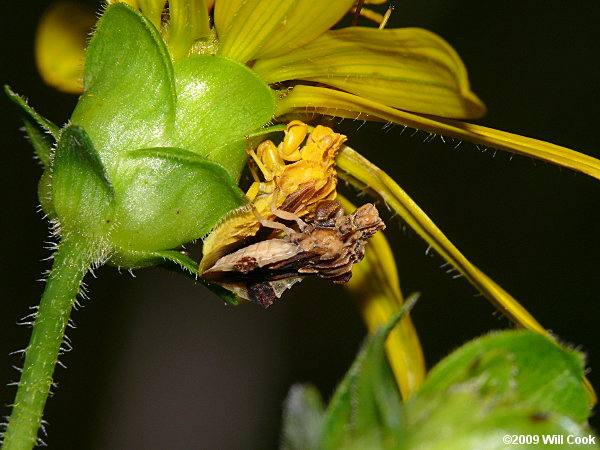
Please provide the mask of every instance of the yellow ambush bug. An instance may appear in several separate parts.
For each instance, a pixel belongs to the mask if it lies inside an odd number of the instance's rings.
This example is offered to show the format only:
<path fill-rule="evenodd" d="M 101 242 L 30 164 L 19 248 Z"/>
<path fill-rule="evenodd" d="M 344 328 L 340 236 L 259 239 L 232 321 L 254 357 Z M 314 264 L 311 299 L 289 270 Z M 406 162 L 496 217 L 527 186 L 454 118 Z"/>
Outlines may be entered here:
<path fill-rule="evenodd" d="M 223 220 L 204 241 L 204 257 L 199 268 L 203 277 L 236 293 L 239 297 L 267 307 L 287 289 L 307 275 L 315 275 L 339 284 L 349 281 L 353 264 L 363 259 L 365 241 L 385 226 L 373 204 L 365 204 L 349 215 L 345 215 L 340 203 L 336 200 L 337 174 L 334 167 L 336 154 L 346 138 L 326 127 L 318 126 L 307 136 L 308 125 L 295 120 L 286 127 L 284 139 L 278 147 L 270 141 L 261 142 L 256 151 L 250 149 L 251 161 L 260 169 L 263 179 L 259 177 L 255 169 L 251 169 L 255 181 L 248 190 L 249 205 L 235 211 Z"/>

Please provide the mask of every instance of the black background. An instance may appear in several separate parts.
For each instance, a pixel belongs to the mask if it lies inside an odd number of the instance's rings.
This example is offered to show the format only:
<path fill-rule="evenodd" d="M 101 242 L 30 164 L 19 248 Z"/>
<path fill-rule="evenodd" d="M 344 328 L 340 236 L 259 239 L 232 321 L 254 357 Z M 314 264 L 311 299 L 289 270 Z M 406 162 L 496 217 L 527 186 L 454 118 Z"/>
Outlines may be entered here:
<path fill-rule="evenodd" d="M 78 328 L 68 332 L 76 350 L 60 359 L 70 368 L 57 370 L 58 392 L 47 404 L 50 448 L 104 449 L 109 448 L 273 448 L 277 445 L 282 401 L 291 383 L 298 381 L 313 381 L 327 397 L 350 363 L 366 330 L 346 291 L 317 281 L 306 281 L 267 311 L 251 305 L 231 309 L 184 277 L 154 268 L 136 272 L 136 278 L 105 267 L 86 279 L 91 297 L 73 316 Z M 600 240 L 598 236 L 600 183 L 586 176 L 504 152 L 482 151 L 465 142 L 457 149 L 438 140 L 424 144 L 425 134 L 400 133 L 401 126 L 384 132 L 379 125 L 345 121 L 338 127 L 350 136 L 350 144 L 388 171 L 450 238 L 477 265 L 524 304 L 547 327 L 564 340 L 588 353 L 591 381 L 600 387 L 600 352 L 598 324 Z M 596 1 L 565 2 L 561 1 L 435 1 L 397 3 L 391 26 L 421 26 L 444 36 L 457 50 L 467 65 L 473 89 L 488 106 L 488 115 L 477 123 L 557 143 L 600 158 L 598 131 L 598 37 L 599 9 Z M 10 404 L 15 390 L 3 385 L 19 375 L 9 366 L 22 364 L 18 357 L 7 354 L 24 347 L 31 330 L 14 325 L 38 300 L 44 284 L 36 281 L 49 266 L 46 224 L 37 210 L 36 185 L 40 171 L 20 130 L 20 120 L 8 100 L 0 100 L 2 123 L 2 248 L 0 330 L 0 403 Z M 463 342 L 489 330 L 509 326 L 464 279 L 453 280 L 439 268 L 442 259 L 425 257 L 426 243 L 392 219 L 387 226 L 397 258 L 404 292 L 423 292 L 413 314 L 430 366 Z M 55 92 L 41 83 L 33 61 L 33 31 L 48 1 L 15 2 L 2 13 L 2 81 L 28 97 L 37 110 L 59 124 L 66 122 L 77 98 Z"/>

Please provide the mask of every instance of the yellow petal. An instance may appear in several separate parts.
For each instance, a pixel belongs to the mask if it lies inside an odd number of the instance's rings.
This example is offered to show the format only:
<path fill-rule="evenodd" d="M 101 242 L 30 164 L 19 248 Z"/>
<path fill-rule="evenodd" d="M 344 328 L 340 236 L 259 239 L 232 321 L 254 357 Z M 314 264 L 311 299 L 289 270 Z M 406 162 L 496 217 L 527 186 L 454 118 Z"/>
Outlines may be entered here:
<path fill-rule="evenodd" d="M 594 158 L 567 148 L 546 142 L 480 126 L 451 120 L 416 114 L 392 108 L 358 96 L 325 88 L 299 85 L 278 101 L 278 116 L 293 112 L 307 112 L 356 119 L 387 121 L 433 133 L 469 141 L 481 145 L 500 149 L 547 161 L 588 175 L 600 180 L 600 161 Z"/>
<path fill-rule="evenodd" d="M 448 43 L 433 33 L 419 28 L 389 29 L 379 29 L 359 27 L 350 27 L 328 32 L 302 47 L 275 58 L 257 61 L 253 68 L 267 83 L 298 79 L 321 83 L 403 110 L 454 118 L 478 118 L 485 113 L 485 107 L 470 89 L 465 67 L 457 54 Z"/>
<path fill-rule="evenodd" d="M 204 0 L 169 0 L 169 33 L 168 42 L 171 53 L 174 60 L 181 59 L 187 55 L 193 43 L 198 39 L 207 35 L 209 31 L 209 25 L 208 10 Z"/>
<path fill-rule="evenodd" d="M 132 8 L 140 10 L 143 15 L 151 22 L 159 32 L 162 31 L 162 16 L 167 0 L 107 0 L 108 5 L 119 3 L 124 3 L 132 7 Z M 181 6 L 177 6 L 177 8 L 181 8 Z"/>
<path fill-rule="evenodd" d="M 508 150 L 520 154 L 540 159 L 584 173 L 600 180 L 600 161 L 592 157 L 558 145 L 536 139 L 531 138 L 482 126 L 445 119 L 433 119 L 439 122 L 440 129 L 447 129 L 456 130 L 462 134 L 467 134 L 471 137 L 465 139 L 483 145 Z"/>
<path fill-rule="evenodd" d="M 549 336 L 544 327 L 539 324 L 534 317 L 509 294 L 475 266 L 466 259 L 433 222 L 418 206 L 387 174 L 349 147 L 344 146 L 338 156 L 336 162 L 340 170 L 339 175 L 361 189 L 370 188 L 379 196 L 444 259 L 456 269 L 500 311 L 516 324 L 530 330 Z M 596 395 L 588 380 L 584 379 L 592 403 L 596 403 Z"/>
<path fill-rule="evenodd" d="M 160 32 L 161 30 L 162 14 L 165 6 L 166 0 L 136 0 L 142 13 L 146 18 L 152 22 L 156 29 Z M 124 3 L 129 3 L 128 1 Z"/>
<path fill-rule="evenodd" d="M 298 3 L 293 10 L 291 16 L 287 18 L 286 23 L 281 26 L 273 35 L 268 43 L 255 57 L 261 59 L 274 57 L 288 52 L 312 41 L 337 23 L 349 10 L 355 2 L 355 0 L 338 0 L 334 2 L 318 0 L 303 0 Z"/>
<path fill-rule="evenodd" d="M 361 188 L 368 186 L 379 196 L 444 259 L 450 263 L 498 308 L 514 322 L 524 327 L 538 332 L 545 333 L 545 329 L 513 298 L 466 259 L 418 206 L 387 174 L 349 147 L 344 146 L 338 156 L 336 161 L 342 178 L 348 178 L 344 172 Z"/>
<path fill-rule="evenodd" d="M 386 324 L 404 303 L 400 288 L 395 261 L 391 250 L 384 234 L 380 232 L 375 235 L 369 240 L 364 258 L 360 263 L 353 266 L 351 280 L 344 286 L 358 299 L 361 312 L 370 332 L 374 331 L 380 326 Z M 390 364 L 401 392 L 403 399 L 407 399 L 422 383 L 426 375 L 423 353 L 416 331 L 410 318 L 407 314 L 392 331 L 386 342 L 386 350 Z M 346 211 L 353 211 L 357 209 L 349 201 L 338 194 L 338 198 Z"/>
<path fill-rule="evenodd" d="M 276 2 L 263 0 L 239 0 L 225 1 L 221 0 L 215 3 L 215 23 L 220 42 L 218 54 L 244 63 L 255 58 L 256 54 L 266 45 L 273 35 L 281 27 L 293 16 L 293 12 L 298 0 L 281 0 Z"/>
<path fill-rule="evenodd" d="M 215 27 L 217 28 L 220 39 L 224 39 L 228 32 L 234 18 L 246 0 L 221 0 L 217 3 L 215 0 L 214 13 L 214 19 Z"/>
<path fill-rule="evenodd" d="M 352 6 L 354 0 L 339 0 L 335 2 L 324 2 L 320 0 L 280 0 L 276 2 L 269 0 L 233 0 L 231 1 L 217 1 L 215 7 L 215 22 L 220 41 L 219 54 L 245 63 L 253 59 L 270 57 L 289 51 L 314 39 L 335 24 Z"/>
<path fill-rule="evenodd" d="M 85 57 L 85 48 L 89 33 L 96 20 L 93 8 L 86 4 L 75 2 L 61 2 L 53 5 L 45 12 L 38 27 L 35 42 L 35 56 L 38 69 L 45 83 L 64 92 L 76 94 L 83 91 L 83 69 Z"/>
<path fill-rule="evenodd" d="M 135 9 L 139 9 L 140 7 L 138 1 L 139 0 L 107 0 L 107 5 L 109 5 L 119 3 L 123 3 L 127 4 L 133 8 Z"/>

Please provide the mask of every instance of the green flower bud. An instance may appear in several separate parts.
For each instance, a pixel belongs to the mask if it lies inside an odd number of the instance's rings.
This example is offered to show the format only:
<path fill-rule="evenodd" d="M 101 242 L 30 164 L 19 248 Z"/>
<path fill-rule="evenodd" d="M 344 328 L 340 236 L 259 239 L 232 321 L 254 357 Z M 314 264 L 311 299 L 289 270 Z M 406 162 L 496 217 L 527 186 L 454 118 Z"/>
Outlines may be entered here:
<path fill-rule="evenodd" d="M 62 232 L 76 232 L 96 241 L 106 249 L 110 263 L 128 267 L 138 267 L 162 262 L 165 256 L 161 253 L 206 235 L 226 213 L 244 204 L 247 199 L 236 184 L 246 160 L 246 136 L 269 122 L 275 111 L 275 99 L 272 90 L 246 66 L 226 58 L 209 55 L 194 55 L 173 64 L 163 40 L 152 24 L 138 12 L 123 4 L 116 4 L 106 9 L 90 42 L 87 53 L 83 92 L 68 125 L 60 131 L 32 110 L 15 94 L 7 92 L 25 113 L 28 130 L 39 157 L 46 166 L 39 188 L 40 201 L 46 214 L 59 223 Z M 50 138 L 39 129 L 51 131 Z"/>

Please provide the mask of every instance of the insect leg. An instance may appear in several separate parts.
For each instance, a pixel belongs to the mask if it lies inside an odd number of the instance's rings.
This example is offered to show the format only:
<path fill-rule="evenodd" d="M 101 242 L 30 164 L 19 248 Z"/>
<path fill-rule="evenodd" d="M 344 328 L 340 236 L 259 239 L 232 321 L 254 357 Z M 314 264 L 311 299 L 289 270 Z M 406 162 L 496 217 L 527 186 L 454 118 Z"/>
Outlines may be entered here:
<path fill-rule="evenodd" d="M 288 236 L 292 235 L 296 233 L 296 231 L 292 229 L 281 223 L 265 219 L 265 218 L 261 216 L 259 212 L 253 207 L 253 212 L 257 219 L 260 223 L 264 227 L 276 229 L 284 231 Z"/>
<path fill-rule="evenodd" d="M 275 216 L 285 220 L 295 221 L 298 224 L 300 231 L 304 231 L 308 225 L 298 216 L 288 211 L 283 210 L 278 208 L 277 205 L 278 189 L 273 194 L 271 205 L 271 211 Z"/>

